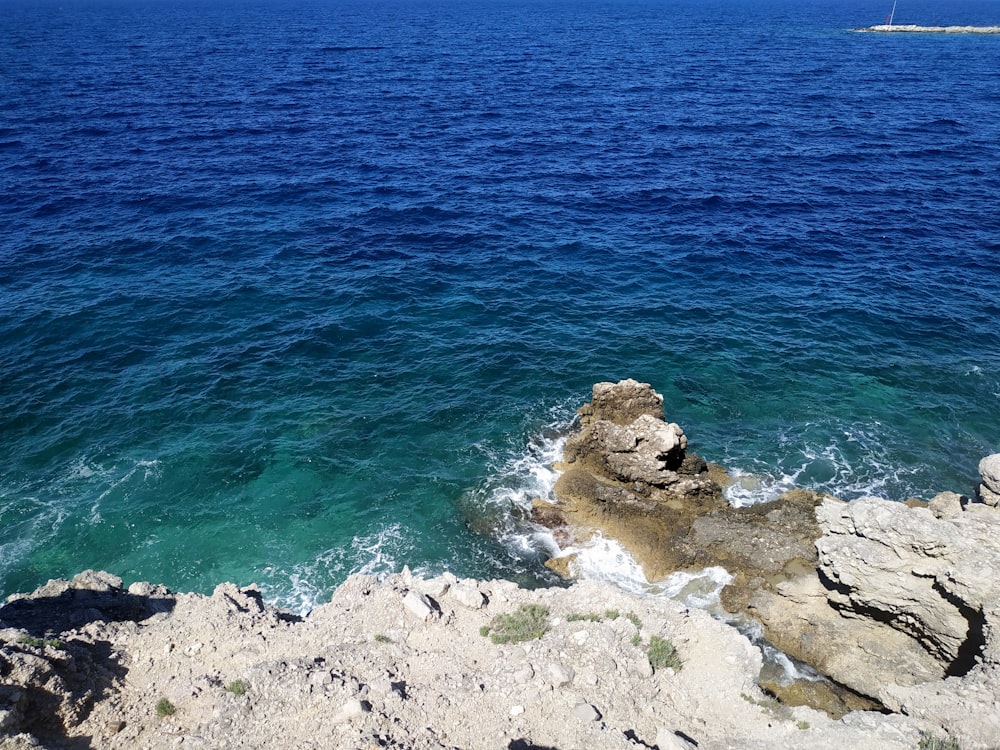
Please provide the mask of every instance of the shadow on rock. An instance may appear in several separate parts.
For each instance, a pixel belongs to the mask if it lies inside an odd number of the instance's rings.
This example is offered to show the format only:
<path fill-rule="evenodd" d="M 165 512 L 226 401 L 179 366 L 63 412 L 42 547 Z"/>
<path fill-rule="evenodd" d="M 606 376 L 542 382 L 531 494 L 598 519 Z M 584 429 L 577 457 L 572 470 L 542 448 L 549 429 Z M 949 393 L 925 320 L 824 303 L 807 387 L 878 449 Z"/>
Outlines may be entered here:
<path fill-rule="evenodd" d="M 95 621 L 112 622 L 130 621 L 139 622 L 159 613 L 172 611 L 175 600 L 165 587 L 137 584 L 141 589 L 134 592 L 123 590 L 121 578 L 106 573 L 87 571 L 76 576 L 72 581 L 60 580 L 52 581 L 28 595 L 10 601 L 0 609 L 0 627 L 11 627 L 25 630 L 32 636 L 40 638 L 78 628 Z"/>
<path fill-rule="evenodd" d="M 558 750 L 557 748 L 549 746 L 542 746 L 534 744 L 524 739 L 517 739 L 510 742 L 508 746 L 508 750 Z"/>
<path fill-rule="evenodd" d="M 92 747 L 90 738 L 73 734 L 73 728 L 85 721 L 95 703 L 112 693 L 128 672 L 109 642 L 101 637 L 103 627 L 116 627 L 114 623 L 134 623 L 174 608 L 174 598 L 165 587 L 138 584 L 128 591 L 123 590 L 121 579 L 106 573 L 87 571 L 71 580 L 51 581 L 31 594 L 13 599 L 0 609 L 0 697 L 0 728 L 7 736 L 21 736 L 29 747 L 33 737 L 47 746 L 79 750 Z"/>

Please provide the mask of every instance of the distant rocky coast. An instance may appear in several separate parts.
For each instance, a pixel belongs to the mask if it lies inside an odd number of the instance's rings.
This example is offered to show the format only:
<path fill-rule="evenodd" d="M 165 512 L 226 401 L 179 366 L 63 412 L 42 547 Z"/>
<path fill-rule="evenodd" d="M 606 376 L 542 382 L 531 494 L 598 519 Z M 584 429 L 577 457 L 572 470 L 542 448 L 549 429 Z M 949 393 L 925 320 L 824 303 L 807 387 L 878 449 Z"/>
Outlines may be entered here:
<path fill-rule="evenodd" d="M 855 29 L 855 31 L 882 33 L 935 33 L 958 34 L 1000 34 L 1000 26 L 926 26 L 907 24 L 882 24 Z"/>
<path fill-rule="evenodd" d="M 684 430 L 664 419 L 662 398 L 645 383 L 598 383 L 567 444 L 554 503 L 536 502 L 535 517 L 565 541 L 583 542 L 595 530 L 618 539 L 652 577 L 719 564 L 734 574 L 722 602 L 735 617 L 759 623 L 769 641 L 831 678 L 811 696 L 809 687 L 762 683 L 762 652 L 734 627 L 670 599 L 629 595 L 608 584 L 575 580 L 572 557 L 555 558 L 551 566 L 571 578 L 568 586 L 526 591 L 511 582 L 460 580 L 451 575 L 425 580 L 404 571 L 382 580 L 356 575 L 304 618 L 266 605 L 255 588 L 221 584 L 211 596 L 175 593 L 149 582 L 124 586 L 115 575 L 90 571 L 11 598 L 0 610 L 0 748 L 473 748 L 509 750 L 595 748 L 916 748 L 923 738 L 952 738 L 965 750 L 1000 747 L 1000 532 L 1000 454 L 984 458 L 974 498 L 946 492 L 926 503 L 864 499 L 849 503 L 800 490 L 755 508 L 731 508 L 722 497 L 726 474 L 689 451 Z"/>

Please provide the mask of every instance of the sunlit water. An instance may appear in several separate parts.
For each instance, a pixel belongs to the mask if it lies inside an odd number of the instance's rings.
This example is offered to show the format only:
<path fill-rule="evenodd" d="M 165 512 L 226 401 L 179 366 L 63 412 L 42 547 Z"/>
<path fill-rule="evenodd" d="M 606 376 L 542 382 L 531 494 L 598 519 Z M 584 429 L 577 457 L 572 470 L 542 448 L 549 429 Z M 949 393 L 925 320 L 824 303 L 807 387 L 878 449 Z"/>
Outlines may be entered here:
<path fill-rule="evenodd" d="M 306 610 L 355 570 L 382 574 L 401 568 L 538 582 L 555 542 L 523 520 L 533 497 L 549 495 L 561 441 L 594 382 L 632 377 L 654 385 L 698 452 L 746 477 L 730 494 L 734 504 L 765 500 L 796 484 L 850 497 L 928 498 L 942 489 L 971 493 L 980 456 L 1000 449 L 1000 172 L 1000 37 L 856 34 L 849 28 L 881 22 L 889 8 L 870 3 L 713 2 L 395 1 L 200 3 L 171 0 L 28 3 L 0 0 L 0 591 L 6 595 L 91 566 L 181 589 L 210 590 L 218 581 L 259 582 L 270 600 Z M 896 23 L 995 24 L 997 2 L 921 2 L 898 4 Z M 582 561 L 629 587 L 629 559 L 597 544 Z"/>

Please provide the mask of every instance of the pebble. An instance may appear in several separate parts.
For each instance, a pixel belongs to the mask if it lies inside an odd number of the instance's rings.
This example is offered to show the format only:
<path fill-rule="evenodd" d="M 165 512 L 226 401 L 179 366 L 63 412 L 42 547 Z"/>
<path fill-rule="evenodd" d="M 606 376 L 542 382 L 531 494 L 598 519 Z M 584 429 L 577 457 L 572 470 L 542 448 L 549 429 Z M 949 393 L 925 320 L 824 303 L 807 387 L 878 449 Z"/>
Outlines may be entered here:
<path fill-rule="evenodd" d="M 359 700 L 355 699 L 347 702 L 340 708 L 333 718 L 334 723 L 343 723 L 359 717 L 370 710 L 370 706 Z"/>
<path fill-rule="evenodd" d="M 426 621 L 433 613 L 433 609 L 426 596 L 414 590 L 410 590 L 403 599 L 403 603 L 407 610 L 422 620 Z"/>
<path fill-rule="evenodd" d="M 573 712 L 576 717 L 582 721 L 596 721 L 600 719 L 601 715 L 596 708 L 589 704 L 584 702 L 576 704 L 573 708 Z"/>
<path fill-rule="evenodd" d="M 573 680 L 575 675 L 574 671 L 570 668 L 557 662 L 549 665 L 548 669 L 551 680 L 555 686 L 560 687 L 570 684 Z"/>

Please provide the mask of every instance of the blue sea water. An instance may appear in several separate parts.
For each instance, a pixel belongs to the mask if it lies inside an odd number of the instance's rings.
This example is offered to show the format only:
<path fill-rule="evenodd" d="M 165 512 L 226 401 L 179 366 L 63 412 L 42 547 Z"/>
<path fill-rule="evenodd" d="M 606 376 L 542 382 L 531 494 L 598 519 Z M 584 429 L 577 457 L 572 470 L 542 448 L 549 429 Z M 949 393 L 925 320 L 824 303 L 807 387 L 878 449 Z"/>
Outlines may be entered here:
<path fill-rule="evenodd" d="M 860 34 L 850 29 L 883 22 L 889 3 L 768 0 L 0 0 L 0 593 L 9 594 L 91 566 L 181 589 L 209 590 L 219 581 L 258 582 L 269 599 L 302 610 L 324 599 L 351 571 L 416 570 L 541 581 L 552 541 L 525 524 L 524 507 L 549 491 L 560 441 L 594 382 L 634 376 L 664 393 L 668 419 L 684 425 L 693 450 L 753 479 L 732 492 L 734 503 L 766 499 L 795 484 L 851 497 L 929 498 L 942 489 L 971 493 L 980 457 L 1000 448 L 1000 36 Z M 899 1 L 895 23 L 1000 25 L 998 0 Z"/>

